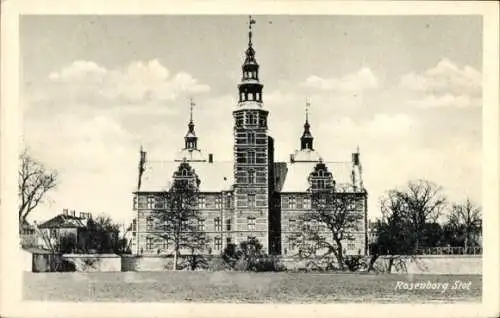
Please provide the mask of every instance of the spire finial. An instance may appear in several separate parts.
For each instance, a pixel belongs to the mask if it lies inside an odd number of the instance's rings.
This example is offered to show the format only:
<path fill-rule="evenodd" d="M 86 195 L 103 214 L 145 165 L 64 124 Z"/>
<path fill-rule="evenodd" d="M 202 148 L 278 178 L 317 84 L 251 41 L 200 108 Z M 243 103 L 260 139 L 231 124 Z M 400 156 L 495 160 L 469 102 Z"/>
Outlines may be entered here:
<path fill-rule="evenodd" d="M 248 42 L 249 47 L 252 47 L 252 24 L 254 24 L 257 22 L 251 17 L 253 16 L 249 15 L 249 44 Z"/>
<path fill-rule="evenodd" d="M 190 98 L 190 122 L 194 121 L 193 120 L 193 109 L 195 105 L 195 104 L 192 98 Z"/>
<path fill-rule="evenodd" d="M 309 98 L 306 98 L 306 106 L 305 110 L 306 118 L 306 123 L 308 123 L 308 118 L 310 103 Z"/>

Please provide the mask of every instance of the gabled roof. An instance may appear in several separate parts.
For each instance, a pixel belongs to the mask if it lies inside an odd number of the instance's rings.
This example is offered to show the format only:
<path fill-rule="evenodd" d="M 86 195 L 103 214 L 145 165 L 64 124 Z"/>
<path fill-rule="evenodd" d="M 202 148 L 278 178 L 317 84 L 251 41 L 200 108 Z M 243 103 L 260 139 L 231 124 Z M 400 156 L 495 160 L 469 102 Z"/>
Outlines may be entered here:
<path fill-rule="evenodd" d="M 287 163 L 287 171 L 285 175 L 285 180 L 281 192 L 306 192 L 310 186 L 308 178 L 311 172 L 313 172 L 314 168 L 318 163 L 316 162 L 295 162 L 293 163 Z M 330 172 L 332 172 L 336 185 L 336 187 L 341 188 L 352 187 L 352 163 L 348 162 L 324 162 Z"/>
<path fill-rule="evenodd" d="M 309 149 L 303 149 L 301 150 L 296 150 L 293 156 L 295 162 L 319 162 L 321 159 L 321 157 L 317 151 Z"/>
<path fill-rule="evenodd" d="M 86 226 L 83 221 L 83 220 L 75 216 L 61 214 L 43 223 L 38 226 L 40 228 L 85 228 Z"/>
<path fill-rule="evenodd" d="M 233 171 L 234 163 L 228 160 L 223 162 L 188 162 L 198 176 L 200 182 L 199 190 L 202 192 L 217 192 L 231 190 L 234 183 Z M 146 163 L 145 171 L 142 177 L 140 192 L 153 192 L 168 191 L 173 179 L 173 175 L 181 163 L 173 161 L 151 161 Z"/>
<path fill-rule="evenodd" d="M 182 161 L 185 159 L 189 161 L 206 161 L 204 154 L 199 150 L 197 149 L 182 149 L 177 155 L 175 160 L 178 161 Z"/>

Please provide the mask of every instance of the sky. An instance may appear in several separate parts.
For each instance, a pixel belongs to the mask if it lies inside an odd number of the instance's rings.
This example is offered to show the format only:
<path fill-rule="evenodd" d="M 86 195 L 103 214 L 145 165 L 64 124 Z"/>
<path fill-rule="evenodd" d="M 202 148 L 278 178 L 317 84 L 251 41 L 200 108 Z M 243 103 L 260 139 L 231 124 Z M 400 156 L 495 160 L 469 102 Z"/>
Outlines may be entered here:
<path fill-rule="evenodd" d="M 237 99 L 237 86 L 247 42 L 248 16 L 182 16 L 176 15 L 138 16 L 80 16 L 20 16 L 21 82 L 21 101 L 23 112 L 23 143 L 35 158 L 59 173 L 59 186 L 48 195 L 46 202 L 34 211 L 31 220 L 45 220 L 59 213 L 65 208 L 97 214 L 106 213 L 119 222 L 129 223 L 132 218 L 132 193 L 136 187 L 140 145 L 144 147 L 150 160 L 173 160 L 182 146 L 189 116 L 189 97 L 195 100 L 194 118 L 200 147 L 217 161 L 232 160 L 232 109 Z M 316 148 L 325 161 L 348 161 L 359 144 L 364 183 L 369 195 L 368 214 L 371 219 L 380 215 L 378 201 L 385 191 L 405 185 L 409 180 L 426 179 L 440 185 L 451 202 L 459 202 L 468 197 L 481 205 L 482 67 L 482 19 L 478 16 L 255 16 L 253 41 L 262 81 L 264 106 L 269 112 L 269 132 L 275 139 L 275 157 L 285 162 L 298 146 L 303 128 L 306 98 L 311 104 L 309 117 Z"/>

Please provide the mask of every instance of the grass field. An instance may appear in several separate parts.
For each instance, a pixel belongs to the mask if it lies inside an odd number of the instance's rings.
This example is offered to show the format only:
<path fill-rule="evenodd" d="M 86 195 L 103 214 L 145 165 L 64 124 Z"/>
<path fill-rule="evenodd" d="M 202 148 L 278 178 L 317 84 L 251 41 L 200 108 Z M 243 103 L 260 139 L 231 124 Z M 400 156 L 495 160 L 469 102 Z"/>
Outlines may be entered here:
<path fill-rule="evenodd" d="M 382 275 L 325 273 L 252 273 L 230 272 L 128 272 L 106 273 L 35 273 L 25 272 L 24 277 L 24 286 L 23 295 L 25 300 L 74 301 L 118 301 L 141 302 L 183 302 L 276 303 L 309 303 L 362 302 L 405 303 L 412 302 L 481 302 L 482 277 L 478 275 L 411 275 L 389 274 Z M 402 283 L 413 283 L 448 283 L 448 288 L 404 290 Z M 464 283 L 459 289 L 453 289 L 456 281 Z"/>

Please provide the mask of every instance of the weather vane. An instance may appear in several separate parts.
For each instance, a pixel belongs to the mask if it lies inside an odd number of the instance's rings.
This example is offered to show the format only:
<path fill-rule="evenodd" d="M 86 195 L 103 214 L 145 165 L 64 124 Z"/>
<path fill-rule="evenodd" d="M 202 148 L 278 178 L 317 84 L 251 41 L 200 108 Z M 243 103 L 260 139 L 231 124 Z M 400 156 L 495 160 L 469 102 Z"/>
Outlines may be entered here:
<path fill-rule="evenodd" d="M 257 22 L 251 17 L 253 16 L 249 15 L 249 46 L 252 46 L 252 40 L 251 42 L 252 36 L 252 24 L 254 24 Z"/>
<path fill-rule="evenodd" d="M 193 109 L 195 105 L 194 100 L 193 102 L 193 98 L 190 98 L 190 121 L 192 121 L 193 117 Z"/>
<path fill-rule="evenodd" d="M 310 105 L 310 103 L 309 98 L 306 98 L 306 121 L 308 121 L 308 116 Z"/>

